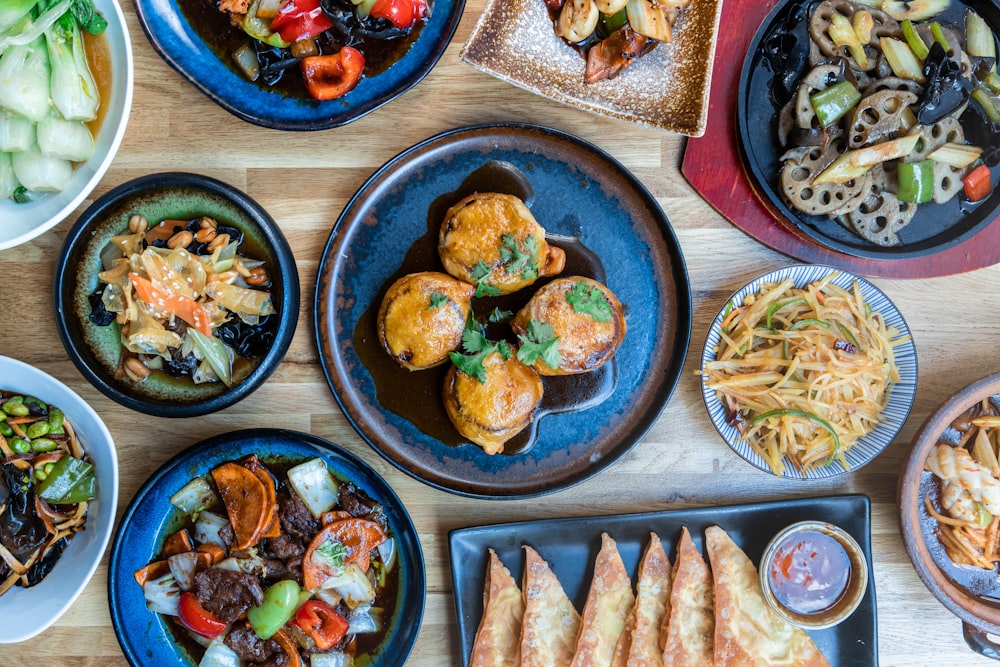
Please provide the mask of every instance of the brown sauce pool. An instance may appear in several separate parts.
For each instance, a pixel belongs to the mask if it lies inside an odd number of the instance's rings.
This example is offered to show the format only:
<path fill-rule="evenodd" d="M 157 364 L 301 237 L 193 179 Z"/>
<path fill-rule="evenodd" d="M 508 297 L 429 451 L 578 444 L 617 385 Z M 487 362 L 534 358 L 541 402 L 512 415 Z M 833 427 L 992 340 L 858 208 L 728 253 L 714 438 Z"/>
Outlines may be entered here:
<path fill-rule="evenodd" d="M 97 117 L 86 124 L 92 135 L 96 138 L 107 114 L 112 96 L 112 65 L 110 51 L 105 35 L 94 35 L 82 30 L 85 51 L 89 68 L 97 86 L 100 103 L 97 112 Z"/>
<path fill-rule="evenodd" d="M 359 318 L 353 333 L 353 344 L 363 365 L 370 371 L 376 387 L 376 399 L 382 407 L 408 420 L 424 433 L 449 446 L 470 444 L 455 429 L 444 409 L 442 394 L 448 363 L 427 370 L 411 372 L 396 364 L 382 348 L 377 335 L 377 315 L 382 297 L 393 282 L 406 274 L 424 271 L 444 271 L 437 250 L 439 228 L 447 210 L 461 199 L 475 192 L 496 192 L 518 196 L 530 208 L 535 196 L 527 177 L 509 162 L 491 161 L 470 174 L 455 191 L 442 194 L 433 201 L 427 213 L 427 231 L 410 248 L 397 269 L 381 287 L 378 299 L 374 300 Z M 544 415 L 581 410 L 600 404 L 614 392 L 617 376 L 616 364 L 613 360 L 591 373 L 543 378 L 544 395 L 530 426 L 506 443 L 502 454 L 511 455 L 526 452 L 536 442 L 539 422 Z M 566 251 L 566 266 L 561 276 L 582 275 L 606 284 L 605 269 L 598 256 L 576 238 L 549 234 L 546 240 Z M 497 308 L 515 313 L 527 303 L 535 292 L 550 281 L 542 279 L 529 287 L 509 295 L 473 299 L 473 310 L 477 320 L 484 321 Z M 516 344 L 516 338 L 506 321 L 487 325 L 487 337 L 491 340 L 505 339 Z"/>

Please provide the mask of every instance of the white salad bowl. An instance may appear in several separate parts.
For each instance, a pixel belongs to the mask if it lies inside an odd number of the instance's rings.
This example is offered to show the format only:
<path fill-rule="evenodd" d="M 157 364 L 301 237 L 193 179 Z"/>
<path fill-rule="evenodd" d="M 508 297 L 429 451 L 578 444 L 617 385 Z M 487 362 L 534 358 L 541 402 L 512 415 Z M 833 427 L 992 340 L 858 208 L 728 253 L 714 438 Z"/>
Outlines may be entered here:
<path fill-rule="evenodd" d="M 36 201 L 18 204 L 9 199 L 0 200 L 0 251 L 27 242 L 52 228 L 76 210 L 96 187 L 112 162 L 124 136 L 131 107 L 133 94 L 133 56 L 126 21 L 117 0 L 93 0 L 97 11 L 109 22 L 103 36 L 106 41 L 112 73 L 110 95 L 103 95 L 100 102 L 103 119 L 95 139 L 95 151 L 88 161 L 76 165 L 73 176 L 68 186 L 60 192 L 45 195 Z"/>
<path fill-rule="evenodd" d="M 32 396 L 61 409 L 73 427 L 81 445 L 93 463 L 96 476 L 96 499 L 89 504 L 85 528 L 74 536 L 50 572 L 41 582 L 30 588 L 14 587 L 0 596 L 0 644 L 21 642 L 36 636 L 54 624 L 77 598 L 91 578 L 102 559 L 110 539 L 116 515 L 119 477 L 116 449 L 110 432 L 96 412 L 78 395 L 57 379 L 32 366 L 8 357 L 0 356 L 0 388 Z"/>

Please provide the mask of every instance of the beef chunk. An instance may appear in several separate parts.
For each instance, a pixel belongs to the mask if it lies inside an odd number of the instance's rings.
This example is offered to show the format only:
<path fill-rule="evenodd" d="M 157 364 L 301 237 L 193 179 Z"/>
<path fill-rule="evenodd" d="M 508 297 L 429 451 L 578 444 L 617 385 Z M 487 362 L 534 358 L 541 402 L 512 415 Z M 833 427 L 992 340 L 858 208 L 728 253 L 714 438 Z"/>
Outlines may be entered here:
<path fill-rule="evenodd" d="M 338 502 L 341 508 L 356 517 L 366 518 L 380 525 L 384 529 L 389 529 L 383 506 L 371 498 L 362 490 L 358 488 L 352 483 L 345 483 L 340 486 L 338 497 Z"/>
<path fill-rule="evenodd" d="M 241 625 L 234 628 L 227 636 L 224 641 L 239 657 L 243 666 L 256 665 L 260 667 L 283 667 L 288 664 L 289 660 L 288 656 L 277 642 L 272 639 L 264 640 L 260 639 L 248 625 Z"/>
<path fill-rule="evenodd" d="M 226 622 L 235 621 L 252 606 L 260 606 L 263 602 L 263 592 L 256 577 L 246 573 L 215 568 L 209 568 L 196 574 L 194 580 L 194 590 L 198 600 L 205 609 L 217 618 Z"/>
<path fill-rule="evenodd" d="M 295 493 L 284 495 L 279 498 L 279 516 L 282 529 L 299 542 L 309 543 L 314 535 L 319 532 L 321 525 L 319 521 L 313 517 L 306 506 Z"/>
<path fill-rule="evenodd" d="M 305 552 L 305 547 L 297 541 L 291 538 L 283 532 L 279 537 L 267 539 L 266 546 L 271 555 L 279 559 L 286 560 L 292 557 L 301 555 Z"/>
<path fill-rule="evenodd" d="M 228 547 L 232 544 L 235 538 L 235 534 L 234 529 L 230 523 L 226 523 L 219 531 L 219 536 Z"/>

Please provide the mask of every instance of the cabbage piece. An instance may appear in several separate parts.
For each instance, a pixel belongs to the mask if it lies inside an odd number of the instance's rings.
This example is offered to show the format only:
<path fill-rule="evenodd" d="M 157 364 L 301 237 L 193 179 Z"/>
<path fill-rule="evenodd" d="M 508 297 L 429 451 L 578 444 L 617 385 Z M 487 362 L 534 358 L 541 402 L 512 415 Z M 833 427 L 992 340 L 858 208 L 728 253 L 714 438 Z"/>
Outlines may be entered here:
<path fill-rule="evenodd" d="M 264 291 L 239 287 L 219 281 L 208 283 L 206 292 L 209 296 L 217 301 L 224 307 L 238 315 L 263 316 L 275 313 L 270 293 Z"/>
<path fill-rule="evenodd" d="M 310 660 L 311 667 L 353 667 L 353 658 L 345 653 L 335 651 L 326 653 L 312 653 Z"/>
<path fill-rule="evenodd" d="M 66 119 L 84 121 L 96 118 L 99 101 L 98 89 L 91 73 L 85 54 L 82 34 L 76 18 L 70 13 L 66 13 L 58 21 L 45 31 L 45 35 L 51 69 L 51 91 L 53 104 Z"/>
<path fill-rule="evenodd" d="M 195 477 L 170 497 L 170 503 L 179 510 L 188 515 L 194 515 L 214 506 L 219 502 L 218 497 L 208 482 L 203 478 Z"/>
<path fill-rule="evenodd" d="M 0 151 L 0 200 L 9 198 L 20 185 L 14 173 L 10 154 Z"/>
<path fill-rule="evenodd" d="M 173 574 L 167 574 L 160 578 L 148 581 L 142 586 L 147 608 L 156 613 L 174 616 L 179 615 L 179 599 L 182 592 L 175 579 Z"/>
<path fill-rule="evenodd" d="M 39 192 L 57 192 L 63 190 L 72 179 L 73 169 L 69 161 L 43 155 L 36 144 L 27 150 L 11 154 L 13 168 L 18 181 L 29 190 Z"/>
<path fill-rule="evenodd" d="M 36 141 L 36 135 L 35 124 L 30 120 L 17 114 L 0 109 L 0 151 L 14 152 L 28 150 Z"/>
<path fill-rule="evenodd" d="M 226 543 L 221 537 L 219 533 L 225 526 L 229 525 L 228 519 L 209 511 L 203 511 L 199 515 L 195 523 L 193 536 L 195 541 L 204 544 L 214 544 L 224 549 L 228 547 Z"/>
<path fill-rule="evenodd" d="M 382 628 L 384 611 L 382 608 L 368 605 L 360 605 L 350 613 L 348 618 L 349 626 L 348 633 L 356 635 L 359 634 L 371 634 L 379 632 Z"/>
<path fill-rule="evenodd" d="M 393 569 L 396 561 L 397 552 L 396 543 L 394 538 L 389 537 L 377 546 L 379 554 L 381 560 L 386 574 L 390 573 Z"/>
<path fill-rule="evenodd" d="M 37 141 L 42 154 L 50 157 L 54 157 L 75 162 L 85 162 L 93 155 L 95 147 L 94 139 L 88 127 L 81 121 L 50 118 L 38 124 L 37 129 Z"/>
<path fill-rule="evenodd" d="M 172 555 L 167 560 L 170 571 L 180 588 L 185 591 L 193 589 L 194 584 L 194 578 L 198 564 L 198 557 L 197 553 L 193 551 Z"/>
<path fill-rule="evenodd" d="M 36 122 L 43 120 L 50 114 L 50 66 L 44 40 L 40 38 L 28 44 L 13 46 L 7 49 L 0 60 L 0 106 Z"/>
<path fill-rule="evenodd" d="M 138 354 L 160 355 L 167 359 L 171 356 L 170 349 L 180 347 L 183 341 L 177 333 L 166 329 L 157 319 L 151 316 L 142 308 L 135 308 L 135 317 L 131 317 L 128 333 L 123 342 L 127 349 Z"/>
<path fill-rule="evenodd" d="M 260 576 L 266 569 L 264 562 L 260 557 L 254 554 L 247 558 L 241 558 L 229 557 L 216 564 L 214 567 L 227 570 L 244 572 L 245 573 Z"/>
<path fill-rule="evenodd" d="M 356 563 L 349 563 L 338 573 L 330 577 L 322 584 L 322 588 L 335 590 L 342 598 L 351 610 L 363 604 L 369 604 L 374 601 L 376 592 L 374 586 Z"/>
<path fill-rule="evenodd" d="M 314 458 L 290 468 L 287 473 L 288 482 L 314 517 L 318 519 L 336 504 L 340 487 L 330 474 L 325 462 L 319 458 Z"/>
<path fill-rule="evenodd" d="M 209 645 L 199 663 L 199 667 L 241 667 L 241 662 L 237 654 L 225 644 L 223 638 L 219 637 L 212 641 Z M 310 663 L 315 667 L 316 662 Z"/>

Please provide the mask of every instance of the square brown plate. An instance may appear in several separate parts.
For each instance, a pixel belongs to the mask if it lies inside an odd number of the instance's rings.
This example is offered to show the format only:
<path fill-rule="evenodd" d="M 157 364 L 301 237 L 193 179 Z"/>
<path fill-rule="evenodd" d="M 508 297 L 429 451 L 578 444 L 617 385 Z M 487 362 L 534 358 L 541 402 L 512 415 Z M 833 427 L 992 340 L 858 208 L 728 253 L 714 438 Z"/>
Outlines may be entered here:
<path fill-rule="evenodd" d="M 674 27 L 673 42 L 660 44 L 614 79 L 584 84 L 585 59 L 557 36 L 543 0 L 490 0 L 461 54 L 462 60 L 486 73 L 547 98 L 601 115 L 699 137 L 705 132 L 709 103 L 709 93 L 722 0 L 696 0 L 682 11 Z"/>

